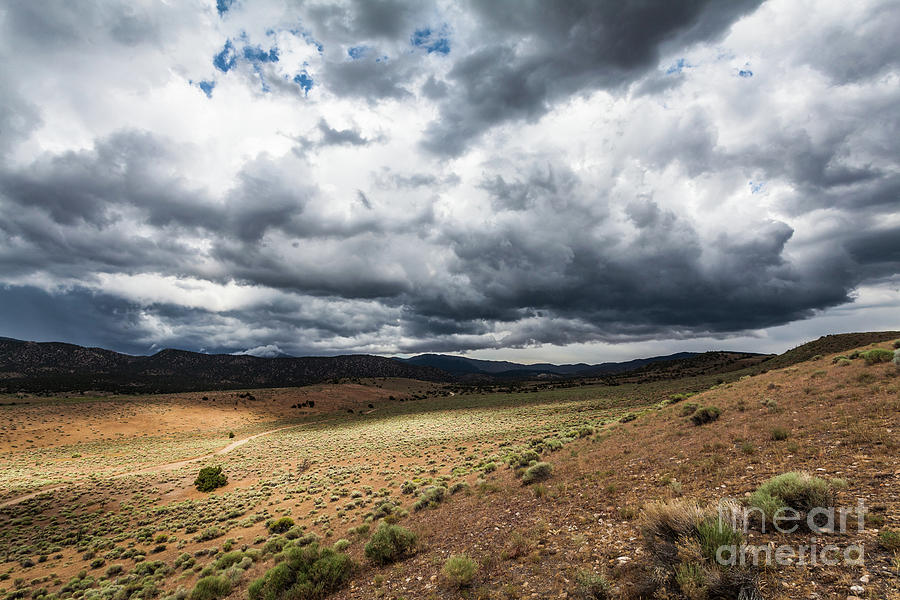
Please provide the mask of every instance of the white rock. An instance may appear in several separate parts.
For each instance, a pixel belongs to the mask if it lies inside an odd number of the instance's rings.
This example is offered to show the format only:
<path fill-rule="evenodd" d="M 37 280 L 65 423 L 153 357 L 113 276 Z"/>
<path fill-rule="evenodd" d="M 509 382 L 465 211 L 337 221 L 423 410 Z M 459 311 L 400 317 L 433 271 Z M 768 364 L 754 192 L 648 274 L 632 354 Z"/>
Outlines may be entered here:
<path fill-rule="evenodd" d="M 862 586 L 856 585 L 850 587 L 850 591 L 854 593 L 855 594 L 861 594 L 865 592 L 865 590 Z"/>

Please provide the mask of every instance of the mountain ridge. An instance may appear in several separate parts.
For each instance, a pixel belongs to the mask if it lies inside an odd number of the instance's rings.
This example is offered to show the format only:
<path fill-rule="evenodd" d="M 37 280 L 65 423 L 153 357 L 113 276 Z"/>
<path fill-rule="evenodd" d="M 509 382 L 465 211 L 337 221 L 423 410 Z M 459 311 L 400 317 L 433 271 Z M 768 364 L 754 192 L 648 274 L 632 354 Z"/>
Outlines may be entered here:
<path fill-rule="evenodd" d="M 426 366 L 411 365 L 393 359 L 370 355 L 347 355 L 331 357 L 287 357 L 263 358 L 247 355 L 205 354 L 175 349 L 165 349 L 149 356 L 133 356 L 99 348 L 90 348 L 59 342 L 32 342 L 0 337 L 0 388 L 9 391 L 58 391 L 84 389 L 124 392 L 175 392 L 226 389 L 297 386 L 344 378 L 399 377 L 429 381 L 449 381 L 453 379 L 448 373 Z"/>
<path fill-rule="evenodd" d="M 544 363 L 526 364 L 507 361 L 496 361 L 471 358 L 445 354 L 427 353 L 400 360 L 422 366 L 431 366 L 456 374 L 476 374 L 500 376 L 513 376 L 517 374 L 542 374 L 566 376 L 582 376 L 587 377 L 631 371 L 652 363 L 692 358 L 704 354 L 696 352 L 679 352 L 668 355 L 640 358 L 618 362 L 606 362 L 594 364 L 582 363 L 570 363 L 564 364 Z M 756 353 L 743 353 L 739 354 L 752 355 Z"/>

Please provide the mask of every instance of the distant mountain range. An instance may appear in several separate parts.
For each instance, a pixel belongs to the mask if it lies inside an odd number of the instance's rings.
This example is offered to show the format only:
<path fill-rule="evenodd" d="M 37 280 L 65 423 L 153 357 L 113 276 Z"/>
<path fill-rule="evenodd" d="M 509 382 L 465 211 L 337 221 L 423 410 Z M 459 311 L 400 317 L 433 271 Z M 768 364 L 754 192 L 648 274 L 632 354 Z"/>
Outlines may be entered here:
<path fill-rule="evenodd" d="M 350 355 L 331 357 L 261 357 L 225 354 L 212 355 L 180 350 L 163 350 L 151 356 L 132 356 L 108 350 L 55 342 L 39 343 L 0 337 L 0 392 L 94 390 L 145 393 L 298 386 L 341 379 L 384 377 L 397 377 L 433 381 L 488 382 L 507 379 L 601 377 L 610 383 L 655 380 L 725 372 L 751 367 L 758 371 L 785 367 L 821 354 L 833 353 L 867 344 L 898 339 L 900 331 L 828 335 L 807 343 L 778 356 L 724 351 L 697 353 L 686 352 L 621 362 L 593 364 L 522 364 L 513 362 L 482 360 L 442 354 L 424 354 L 405 359 L 365 355 Z"/>
<path fill-rule="evenodd" d="M 489 375 L 497 377 L 518 377 L 548 375 L 565 376 L 596 376 L 633 371 L 651 363 L 687 359 L 697 356 L 701 353 L 683 352 L 669 355 L 638 359 L 622 362 L 608 362 L 597 364 L 588 364 L 584 363 L 559 365 L 548 363 L 526 364 L 504 361 L 480 360 L 457 356 L 440 354 L 424 354 L 401 360 L 410 364 L 436 368 L 457 375 Z"/>
<path fill-rule="evenodd" d="M 132 356 L 98 348 L 89 348 L 57 342 L 42 343 L 0 338 L 0 390 L 19 391 L 104 390 L 122 392 L 165 392 L 299 386 L 342 378 L 399 377 L 431 381 L 450 381 L 454 376 L 432 367 L 415 365 L 388 358 L 368 355 L 352 355 L 332 357 L 290 357 L 260 358 L 252 356 L 223 354 L 211 355 L 179 350 L 163 350 L 151 356 Z"/>

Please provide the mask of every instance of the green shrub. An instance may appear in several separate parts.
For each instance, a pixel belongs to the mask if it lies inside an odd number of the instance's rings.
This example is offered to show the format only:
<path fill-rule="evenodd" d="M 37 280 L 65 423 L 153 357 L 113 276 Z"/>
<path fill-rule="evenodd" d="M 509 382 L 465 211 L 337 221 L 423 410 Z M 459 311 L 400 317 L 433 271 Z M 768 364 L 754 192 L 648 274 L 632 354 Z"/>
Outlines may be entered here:
<path fill-rule="evenodd" d="M 320 548 L 317 543 L 313 543 L 302 548 L 290 547 L 276 557 L 279 562 L 262 577 L 251 583 L 248 590 L 250 600 L 319 600 L 340 588 L 349 580 L 353 564 L 347 555 L 329 548 Z"/>
<path fill-rule="evenodd" d="M 750 505 L 761 510 L 767 519 L 771 520 L 777 511 L 788 508 L 794 509 L 800 513 L 806 513 L 815 508 L 827 508 L 833 506 L 834 500 L 834 489 L 832 485 L 823 479 L 815 477 L 803 472 L 790 472 L 773 477 L 761 485 L 750 497 Z"/>
<path fill-rule="evenodd" d="M 287 539 L 281 536 L 275 535 L 267 540 L 263 548 L 263 552 L 267 554 L 274 554 L 282 551 L 288 543 Z"/>
<path fill-rule="evenodd" d="M 205 467 L 201 469 L 194 483 L 195 487 L 202 492 L 208 492 L 227 484 L 227 477 L 224 475 L 220 466 L 213 467 Z"/>
<path fill-rule="evenodd" d="M 679 412 L 680 416 L 685 417 L 691 416 L 700 406 L 696 403 L 685 403 L 681 408 Z"/>
<path fill-rule="evenodd" d="M 675 570 L 675 580 L 678 587 L 684 596 L 691 599 L 700 598 L 706 598 L 708 595 L 707 571 L 700 563 L 680 563 Z"/>
<path fill-rule="evenodd" d="M 196 538 L 199 541 L 208 541 L 220 537 L 225 534 L 225 531 L 221 528 L 217 526 L 211 526 L 201 531 Z"/>
<path fill-rule="evenodd" d="M 900 349 L 894 351 L 893 356 L 893 363 L 898 367 L 900 367 Z"/>
<path fill-rule="evenodd" d="M 387 564 L 395 561 L 406 555 L 413 553 L 417 542 L 417 536 L 412 532 L 400 526 L 389 524 L 383 520 L 364 548 L 365 556 L 377 564 Z"/>
<path fill-rule="evenodd" d="M 628 413 L 620 418 L 619 421 L 621 423 L 627 423 L 633 421 L 637 419 L 637 415 L 634 413 Z"/>
<path fill-rule="evenodd" d="M 343 538 L 336 541 L 333 545 L 333 549 L 337 552 L 344 552 L 351 544 L 350 540 Z"/>
<path fill-rule="evenodd" d="M 536 451 L 528 449 L 520 453 L 513 453 L 507 456 L 506 460 L 510 467 L 514 469 L 519 468 L 524 468 L 528 466 L 533 462 L 537 462 L 540 458 L 540 456 Z"/>
<path fill-rule="evenodd" d="M 900 551 L 900 531 L 884 528 L 879 533 L 879 542 L 885 549 L 891 552 L 896 552 Z"/>
<path fill-rule="evenodd" d="M 458 494 L 457 493 L 469 490 L 470 486 L 467 482 L 458 482 L 454 484 L 449 488 L 449 493 L 452 495 Z"/>
<path fill-rule="evenodd" d="M 878 348 L 862 352 L 860 355 L 864 360 L 867 365 L 872 365 L 878 363 L 890 362 L 894 358 L 894 353 L 889 350 Z"/>
<path fill-rule="evenodd" d="M 244 558 L 243 552 L 237 550 L 235 551 L 227 552 L 219 557 L 216 561 L 215 568 L 220 570 L 228 568 L 235 564 L 239 563 Z"/>
<path fill-rule="evenodd" d="M 105 574 L 107 578 L 111 578 L 116 576 L 122 573 L 124 569 L 122 565 L 118 564 L 114 564 L 109 566 L 106 570 Z"/>
<path fill-rule="evenodd" d="M 848 366 L 852 364 L 852 362 L 849 358 L 845 357 L 839 357 L 835 362 L 839 367 L 843 367 Z"/>
<path fill-rule="evenodd" d="M 611 597 L 612 591 L 612 587 L 608 580 L 602 575 L 586 570 L 581 570 L 575 575 L 576 593 L 576 597 L 585 600 L 606 600 Z"/>
<path fill-rule="evenodd" d="M 714 406 L 710 406 L 706 407 L 700 408 L 690 417 L 694 425 L 698 426 L 709 423 L 718 419 L 721 413 L 720 409 Z"/>
<path fill-rule="evenodd" d="M 894 349 L 900 349 L 900 339 L 896 340 L 895 340 L 892 345 Z"/>
<path fill-rule="evenodd" d="M 419 511 L 428 508 L 436 508 L 446 497 L 448 490 L 446 487 L 440 486 L 429 486 L 423 490 L 418 499 L 413 505 L 413 511 Z"/>
<path fill-rule="evenodd" d="M 578 437 L 582 438 L 592 436 L 596 431 L 595 427 L 588 425 L 584 425 L 578 428 Z"/>
<path fill-rule="evenodd" d="M 723 546 L 733 547 L 736 549 L 740 547 L 743 540 L 741 532 L 733 528 L 728 524 L 720 520 L 716 517 L 710 517 L 697 524 L 696 529 L 696 535 L 703 554 L 709 561 L 715 561 L 718 549 Z"/>
<path fill-rule="evenodd" d="M 551 476 L 553 468 L 552 465 L 546 462 L 539 462 L 526 469 L 522 477 L 522 484 L 527 485 L 546 480 Z"/>
<path fill-rule="evenodd" d="M 217 600 L 226 596 L 231 592 L 231 584 L 225 577 L 212 575 L 199 579 L 190 594 L 189 600 Z"/>
<path fill-rule="evenodd" d="M 444 564 L 442 571 L 450 583 L 458 587 L 465 587 L 471 584 L 478 570 L 478 564 L 465 554 L 459 554 L 457 555 L 451 555 Z"/>
<path fill-rule="evenodd" d="M 294 527 L 294 520 L 286 516 L 275 520 L 269 520 L 266 524 L 267 529 L 272 533 L 284 533 Z"/>
<path fill-rule="evenodd" d="M 771 430 L 771 436 L 772 440 L 777 441 L 781 441 L 785 440 L 789 438 L 790 434 L 789 430 L 780 427 L 776 427 Z"/>

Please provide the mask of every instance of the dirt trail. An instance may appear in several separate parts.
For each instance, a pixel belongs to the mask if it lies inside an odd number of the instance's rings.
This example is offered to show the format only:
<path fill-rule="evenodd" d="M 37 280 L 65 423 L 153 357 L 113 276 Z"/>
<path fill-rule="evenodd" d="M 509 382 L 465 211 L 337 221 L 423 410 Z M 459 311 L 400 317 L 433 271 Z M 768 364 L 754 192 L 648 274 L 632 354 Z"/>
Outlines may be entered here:
<path fill-rule="evenodd" d="M 232 442 L 226 446 L 214 452 L 192 458 L 160 464 L 125 473 L 117 474 L 112 477 L 122 477 L 132 475 L 138 475 L 175 470 L 190 464 L 226 454 L 254 439 L 281 431 L 301 426 L 300 424 L 291 426 L 286 426 L 258 433 Z M 46 488 L 7 500 L 0 502 L 0 508 L 11 506 L 45 494 L 56 492 L 66 488 L 69 484 L 65 484 Z"/>

